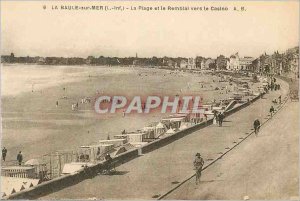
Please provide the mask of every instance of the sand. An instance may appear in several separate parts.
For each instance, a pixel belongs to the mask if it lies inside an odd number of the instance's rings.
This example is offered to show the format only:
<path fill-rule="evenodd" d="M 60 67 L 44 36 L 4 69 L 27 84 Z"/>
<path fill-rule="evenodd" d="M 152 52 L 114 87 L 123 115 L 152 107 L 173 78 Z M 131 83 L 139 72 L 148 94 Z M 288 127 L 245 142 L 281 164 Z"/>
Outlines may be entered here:
<path fill-rule="evenodd" d="M 167 114 L 153 113 L 146 115 L 129 114 L 124 119 L 121 114 L 101 116 L 95 113 L 92 104 L 81 104 L 80 100 L 87 96 L 93 99 L 98 96 L 97 92 L 104 94 L 133 96 L 138 95 L 144 96 L 149 95 L 166 95 L 186 94 L 202 96 L 205 102 L 226 98 L 231 95 L 219 90 L 214 90 L 216 86 L 221 87 L 229 84 L 222 82 L 211 82 L 219 80 L 217 76 L 186 73 L 175 74 L 163 69 L 150 69 L 135 67 L 103 67 L 81 66 L 47 66 L 25 65 L 11 65 L 2 67 L 2 118 L 2 145 L 8 149 L 7 160 L 15 160 L 18 151 L 23 150 L 24 161 L 58 150 L 68 150 L 77 148 L 81 145 L 86 145 L 120 133 L 123 129 L 130 131 L 142 128 L 152 122 L 157 121 Z M 79 101 L 79 111 L 71 111 L 71 105 Z M 203 83 L 206 88 L 200 88 Z M 56 101 L 60 103 L 56 108 Z"/>

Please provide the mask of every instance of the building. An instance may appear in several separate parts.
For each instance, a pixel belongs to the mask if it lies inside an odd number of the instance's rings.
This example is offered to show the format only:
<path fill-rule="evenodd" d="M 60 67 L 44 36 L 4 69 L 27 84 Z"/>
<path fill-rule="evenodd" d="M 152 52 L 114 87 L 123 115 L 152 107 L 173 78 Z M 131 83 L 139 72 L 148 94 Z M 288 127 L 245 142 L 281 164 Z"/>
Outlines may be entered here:
<path fill-rule="evenodd" d="M 204 66 L 203 62 L 204 64 L 203 60 L 204 62 L 205 58 L 200 56 L 197 56 L 196 59 L 196 68 L 199 69 L 203 69 Z"/>
<path fill-rule="evenodd" d="M 180 68 L 187 69 L 188 67 L 188 60 L 184 59 L 183 58 L 180 62 Z"/>
<path fill-rule="evenodd" d="M 272 57 L 271 60 L 271 64 L 270 73 L 273 74 L 280 75 L 282 74 L 283 66 L 283 55 L 278 53 L 278 50 L 277 52 L 273 52 L 275 53 L 270 57 Z"/>
<path fill-rule="evenodd" d="M 290 62 L 290 67 L 291 73 L 294 79 L 295 78 L 299 78 L 299 53 L 294 53 Z"/>
<path fill-rule="evenodd" d="M 235 54 L 230 56 L 229 61 L 228 70 L 235 71 L 239 70 L 239 64 L 240 66 L 239 62 L 239 60 L 240 62 L 238 53 Z"/>
<path fill-rule="evenodd" d="M 249 57 L 245 57 L 241 58 L 237 52 L 233 55 L 231 55 L 229 61 L 228 70 L 239 71 L 247 71 L 251 70 L 251 66 L 254 59 L 255 58 Z"/>
<path fill-rule="evenodd" d="M 251 66 L 251 71 L 258 74 L 260 73 L 260 59 L 258 58 L 254 60 L 253 59 Z"/>
<path fill-rule="evenodd" d="M 187 68 L 190 69 L 196 69 L 196 59 L 194 58 L 188 58 L 187 64 Z"/>
<path fill-rule="evenodd" d="M 211 65 L 215 63 L 215 60 L 210 58 L 207 58 L 204 62 L 203 70 L 204 69 L 210 69 Z"/>
<path fill-rule="evenodd" d="M 248 71 L 250 70 L 252 62 L 254 59 L 255 58 L 249 57 L 242 57 L 244 58 L 240 58 L 239 63 L 239 70 Z"/>
<path fill-rule="evenodd" d="M 216 64 L 217 70 L 225 70 L 227 66 L 227 58 L 226 60 L 225 56 L 221 55 L 217 57 L 216 60 Z"/>
<path fill-rule="evenodd" d="M 164 57 L 162 61 L 162 63 L 163 65 L 168 67 L 171 68 L 176 68 L 177 64 L 175 60 L 171 58 L 165 57 Z"/>

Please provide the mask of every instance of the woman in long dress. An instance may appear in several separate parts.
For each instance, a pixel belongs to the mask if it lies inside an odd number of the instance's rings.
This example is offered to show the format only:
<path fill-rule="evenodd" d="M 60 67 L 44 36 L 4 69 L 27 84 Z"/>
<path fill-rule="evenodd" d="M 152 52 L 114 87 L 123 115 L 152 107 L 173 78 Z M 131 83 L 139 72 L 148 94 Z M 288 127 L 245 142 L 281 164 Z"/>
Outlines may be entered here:
<path fill-rule="evenodd" d="M 216 125 L 217 124 L 216 117 L 215 115 L 213 119 L 213 124 Z"/>
<path fill-rule="evenodd" d="M 217 123 L 217 115 L 218 117 L 217 111 L 214 110 L 213 113 L 214 113 L 213 124 L 216 125 Z"/>

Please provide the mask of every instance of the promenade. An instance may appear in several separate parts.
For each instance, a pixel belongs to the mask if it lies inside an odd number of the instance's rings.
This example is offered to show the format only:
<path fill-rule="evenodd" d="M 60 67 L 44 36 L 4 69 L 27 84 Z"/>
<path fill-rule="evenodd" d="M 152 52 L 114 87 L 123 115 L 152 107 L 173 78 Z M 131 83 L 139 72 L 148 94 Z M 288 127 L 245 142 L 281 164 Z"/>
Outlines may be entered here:
<path fill-rule="evenodd" d="M 299 169 L 299 112 L 299 102 L 290 102 L 271 120 L 264 127 L 257 138 L 252 137 L 246 142 L 241 144 L 230 152 L 223 158 L 204 171 L 201 184 L 196 186 L 193 178 L 167 196 L 163 199 L 198 200 L 202 200 L 206 199 L 215 200 L 221 199 L 226 200 L 242 200 L 246 195 L 252 200 L 299 200 L 299 179 L 298 175 Z"/>
<path fill-rule="evenodd" d="M 154 151 L 144 155 L 122 165 L 117 167 L 117 172 L 112 175 L 99 175 L 91 179 L 84 180 L 78 184 L 66 188 L 43 197 L 40 199 L 85 199 L 94 197 L 98 199 L 155 199 L 164 194 L 189 177 L 194 174 L 193 163 L 195 153 L 200 152 L 205 161 L 205 166 L 212 162 L 242 139 L 252 131 L 253 121 L 258 117 L 262 123 L 268 118 L 269 109 L 272 104 L 272 100 L 280 95 L 284 97 L 288 90 L 288 84 L 281 82 L 281 91 L 271 91 L 261 99 L 240 111 L 226 118 L 222 127 L 213 125 L 195 132 L 183 138 Z M 242 154 L 245 150 L 238 148 L 243 145 L 264 137 L 260 136 L 256 139 L 254 135 L 251 136 L 233 150 L 239 150 Z M 276 121 L 272 119 L 266 125 L 273 127 L 274 135 L 277 133 L 276 127 L 277 127 Z M 203 171 L 203 181 L 197 188 L 208 180 L 206 175 L 214 165 Z M 189 197 L 175 197 L 185 195 L 182 193 L 178 193 L 169 199 L 191 199 Z M 238 160 L 231 160 L 229 167 L 234 172 L 235 165 L 239 164 Z M 227 154 L 220 161 L 214 164 L 219 164 L 217 169 L 222 167 L 222 161 L 227 159 Z M 272 175 L 272 168 L 270 168 L 270 178 Z M 263 134 L 265 125 L 260 132 Z M 211 187 L 212 195 L 215 189 Z M 194 183 L 194 177 L 190 183 Z M 192 199 L 198 199 L 197 195 Z M 259 153 L 263 156 L 263 152 Z M 203 196 L 202 199 L 207 199 Z M 223 197 L 218 198 L 223 200 Z"/>

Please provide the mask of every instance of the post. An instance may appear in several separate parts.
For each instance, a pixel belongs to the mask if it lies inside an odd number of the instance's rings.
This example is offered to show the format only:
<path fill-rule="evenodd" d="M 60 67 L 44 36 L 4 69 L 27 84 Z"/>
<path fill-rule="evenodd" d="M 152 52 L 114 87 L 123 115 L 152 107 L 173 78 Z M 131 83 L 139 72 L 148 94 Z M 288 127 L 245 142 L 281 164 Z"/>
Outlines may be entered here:
<path fill-rule="evenodd" d="M 139 148 L 138 150 L 138 154 L 139 156 L 143 155 L 142 152 L 142 148 Z"/>

